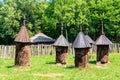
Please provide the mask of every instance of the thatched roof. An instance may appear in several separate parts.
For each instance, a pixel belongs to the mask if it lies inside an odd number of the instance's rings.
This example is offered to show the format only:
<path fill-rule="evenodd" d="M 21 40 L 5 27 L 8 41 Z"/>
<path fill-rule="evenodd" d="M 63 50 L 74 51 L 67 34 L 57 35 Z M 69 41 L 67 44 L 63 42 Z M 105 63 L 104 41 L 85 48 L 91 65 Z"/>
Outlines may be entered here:
<path fill-rule="evenodd" d="M 94 44 L 94 42 L 89 35 L 85 35 L 85 37 L 88 41 L 90 44 Z"/>
<path fill-rule="evenodd" d="M 95 44 L 98 45 L 108 45 L 113 43 L 103 34 L 96 40 Z"/>
<path fill-rule="evenodd" d="M 87 39 L 86 39 L 84 34 L 82 33 L 84 32 L 79 32 L 79 33 L 76 38 L 73 44 L 73 47 L 76 48 L 86 48 L 91 47 L 91 46 Z"/>
<path fill-rule="evenodd" d="M 58 39 L 57 39 L 53 45 L 56 46 L 64 46 L 65 47 L 69 46 L 69 43 L 62 34 L 61 34 Z"/>
<path fill-rule="evenodd" d="M 53 38 L 49 37 L 46 35 L 42 33 L 38 33 L 40 34 L 37 34 L 29 39 L 32 41 L 30 42 L 35 43 L 54 43 L 55 41 Z"/>
<path fill-rule="evenodd" d="M 17 36 L 14 41 L 17 42 L 25 43 L 29 43 L 30 41 L 29 34 L 28 36 L 27 30 L 25 26 L 25 21 L 26 21 L 24 16 L 23 25 L 20 30 Z"/>

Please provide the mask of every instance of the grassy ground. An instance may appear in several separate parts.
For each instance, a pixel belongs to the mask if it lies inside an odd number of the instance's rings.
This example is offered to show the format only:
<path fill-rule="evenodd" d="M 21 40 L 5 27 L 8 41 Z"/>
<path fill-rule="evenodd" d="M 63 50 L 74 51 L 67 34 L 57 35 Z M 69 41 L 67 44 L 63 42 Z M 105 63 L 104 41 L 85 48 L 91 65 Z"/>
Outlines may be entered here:
<path fill-rule="evenodd" d="M 26 67 L 14 67 L 14 59 L 0 59 L 0 80 L 120 80 L 120 54 L 110 54 L 109 61 L 110 59 L 111 64 L 102 67 L 98 67 L 94 64 L 96 63 L 95 60 L 96 59 L 95 55 L 92 55 L 90 61 L 89 68 L 87 69 L 75 68 L 74 65 L 74 56 L 69 56 L 68 63 L 66 66 L 57 66 L 55 63 L 55 56 L 48 56 L 32 57 L 31 60 L 31 64 L 30 68 Z"/>

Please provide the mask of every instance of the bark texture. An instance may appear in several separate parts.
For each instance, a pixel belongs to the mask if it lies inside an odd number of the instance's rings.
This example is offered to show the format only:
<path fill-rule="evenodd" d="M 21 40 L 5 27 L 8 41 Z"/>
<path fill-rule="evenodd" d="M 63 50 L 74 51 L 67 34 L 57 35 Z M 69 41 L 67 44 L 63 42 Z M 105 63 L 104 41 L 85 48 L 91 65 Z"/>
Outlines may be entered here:
<path fill-rule="evenodd" d="M 106 63 L 108 62 L 108 55 L 109 49 L 109 45 L 98 45 L 97 48 L 97 62 Z"/>
<path fill-rule="evenodd" d="M 56 47 L 56 63 L 67 64 L 67 55 L 68 47 Z"/>
<path fill-rule="evenodd" d="M 75 67 L 80 67 L 80 66 L 84 68 L 87 68 L 88 67 L 89 55 L 88 57 L 89 52 L 89 48 L 85 48 L 79 49 L 75 48 Z"/>
<path fill-rule="evenodd" d="M 15 61 L 15 65 L 20 66 L 30 66 L 30 48 L 29 44 L 23 43 L 16 43 L 16 50 Z"/>

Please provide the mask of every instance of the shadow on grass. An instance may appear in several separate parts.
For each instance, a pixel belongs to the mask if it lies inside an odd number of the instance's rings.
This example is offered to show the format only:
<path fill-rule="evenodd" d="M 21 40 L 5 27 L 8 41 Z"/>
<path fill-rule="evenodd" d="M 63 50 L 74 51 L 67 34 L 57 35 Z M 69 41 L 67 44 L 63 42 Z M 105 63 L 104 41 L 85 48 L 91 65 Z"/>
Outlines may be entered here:
<path fill-rule="evenodd" d="M 70 65 L 72 66 L 68 66 L 65 68 L 70 69 L 75 69 L 77 67 Z"/>
<path fill-rule="evenodd" d="M 94 61 L 89 61 L 90 64 L 96 64 L 96 63 L 95 59 Z"/>
<path fill-rule="evenodd" d="M 57 64 L 54 62 L 48 62 L 45 64 Z"/>
<path fill-rule="evenodd" d="M 13 68 L 15 66 L 13 65 L 11 66 L 6 66 L 6 68 Z"/>

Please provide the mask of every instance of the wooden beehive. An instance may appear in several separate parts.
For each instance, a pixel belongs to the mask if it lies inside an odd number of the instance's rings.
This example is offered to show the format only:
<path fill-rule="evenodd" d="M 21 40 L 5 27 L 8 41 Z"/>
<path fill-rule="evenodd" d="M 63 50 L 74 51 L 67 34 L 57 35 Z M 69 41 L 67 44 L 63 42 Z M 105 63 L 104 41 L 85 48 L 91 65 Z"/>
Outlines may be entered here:
<path fill-rule="evenodd" d="M 87 68 L 88 66 L 89 57 L 88 59 L 89 55 L 88 57 L 89 51 L 89 49 L 91 46 L 85 37 L 81 29 L 81 33 L 80 31 L 76 38 L 73 44 L 73 46 L 75 50 L 75 62 L 74 60 L 75 64 L 75 67 L 80 67 Z"/>
<path fill-rule="evenodd" d="M 97 40 L 96 42 L 97 48 L 97 62 L 103 63 L 107 63 L 108 62 L 108 58 L 109 48 L 109 44 L 113 44 L 112 43 L 103 33 Z"/>
<path fill-rule="evenodd" d="M 56 40 L 54 44 L 56 51 L 56 63 L 65 64 L 67 64 L 67 54 L 69 43 L 62 34 L 61 34 L 57 40 Z"/>
<path fill-rule="evenodd" d="M 103 28 L 103 20 L 102 22 L 102 35 L 97 39 L 95 43 L 97 46 L 97 63 L 100 63 L 98 62 L 103 63 L 107 63 L 108 61 L 109 47 L 110 43 L 111 44 L 113 43 L 105 36 Z"/>
<path fill-rule="evenodd" d="M 16 50 L 15 61 L 15 65 L 20 66 L 30 66 L 30 48 L 29 43 L 30 45 L 30 39 L 25 26 L 25 17 L 23 23 L 23 24 L 16 38 L 15 37 L 16 46 Z"/>

